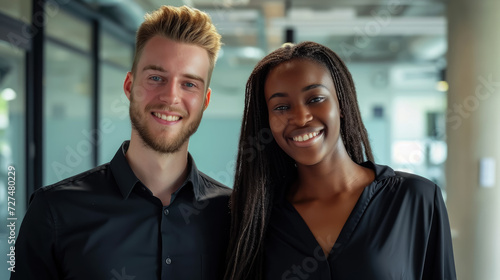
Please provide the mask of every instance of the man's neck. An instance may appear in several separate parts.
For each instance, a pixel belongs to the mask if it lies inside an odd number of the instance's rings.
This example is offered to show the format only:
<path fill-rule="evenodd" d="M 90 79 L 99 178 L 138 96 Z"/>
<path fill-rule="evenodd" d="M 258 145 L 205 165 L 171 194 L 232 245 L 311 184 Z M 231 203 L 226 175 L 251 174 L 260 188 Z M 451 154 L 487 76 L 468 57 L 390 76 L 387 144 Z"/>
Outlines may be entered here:
<path fill-rule="evenodd" d="M 171 196 L 184 182 L 188 174 L 187 162 L 188 156 L 188 150 L 187 152 L 188 142 L 185 143 L 178 152 L 167 154 L 162 154 L 152 149 L 144 144 L 141 139 L 137 139 L 132 136 L 128 149 L 126 153 L 126 158 L 130 166 L 134 173 L 143 184 L 150 189 L 152 193 L 162 201 L 163 205 L 169 205 Z"/>

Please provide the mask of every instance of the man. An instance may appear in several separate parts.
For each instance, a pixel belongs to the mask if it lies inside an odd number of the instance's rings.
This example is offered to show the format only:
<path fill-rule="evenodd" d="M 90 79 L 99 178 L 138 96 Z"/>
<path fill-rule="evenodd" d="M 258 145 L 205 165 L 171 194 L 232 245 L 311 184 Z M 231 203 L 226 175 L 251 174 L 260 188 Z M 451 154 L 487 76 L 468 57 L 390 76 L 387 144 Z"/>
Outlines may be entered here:
<path fill-rule="evenodd" d="M 111 162 L 36 191 L 22 225 L 16 244 L 16 267 L 10 279 L 72 279 L 79 280 L 116 279 L 171 279 L 175 280 L 222 279 L 229 226 L 229 189 L 198 171 L 188 151 L 188 141 L 199 125 L 203 112 L 208 106 L 211 92 L 209 82 L 220 45 L 220 37 L 207 14 L 187 7 L 176 8 L 164 6 L 145 17 L 145 21 L 138 30 L 134 63 L 124 82 L 124 91 L 130 102 L 130 115 L 132 126 L 132 138 L 121 146 Z"/>

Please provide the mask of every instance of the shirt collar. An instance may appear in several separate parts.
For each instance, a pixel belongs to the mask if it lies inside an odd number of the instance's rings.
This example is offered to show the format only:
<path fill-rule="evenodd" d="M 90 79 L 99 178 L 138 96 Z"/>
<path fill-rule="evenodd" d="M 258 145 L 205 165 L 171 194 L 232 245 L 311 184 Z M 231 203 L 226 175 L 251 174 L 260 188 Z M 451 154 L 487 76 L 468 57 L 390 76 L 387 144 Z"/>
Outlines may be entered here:
<path fill-rule="evenodd" d="M 173 194 L 175 195 L 182 189 L 189 185 L 192 187 L 196 200 L 199 201 L 205 192 L 206 186 L 200 178 L 200 173 L 196 166 L 196 165 L 190 153 L 188 153 L 188 174 L 186 179 L 179 189 Z"/>
<path fill-rule="evenodd" d="M 129 146 L 130 141 L 124 141 L 113 158 L 110 163 L 110 167 L 119 189 L 124 199 L 127 199 L 136 184 L 140 181 L 134 173 L 129 164 L 125 156 Z M 191 185 L 196 199 L 199 201 L 205 194 L 206 186 L 200 178 L 200 173 L 197 168 L 191 155 L 188 152 L 188 174 L 186 179 L 182 185 L 174 194 L 174 195 L 187 185 Z"/>
<path fill-rule="evenodd" d="M 366 161 L 359 164 L 362 166 L 368 168 L 374 171 L 375 175 L 374 184 L 369 184 L 376 186 L 377 184 L 376 183 L 381 181 L 387 178 L 392 177 L 396 175 L 393 169 L 388 166 L 375 164 L 371 161 Z M 284 187 L 278 187 L 275 193 L 274 203 L 279 204 L 280 204 L 286 201 L 286 195 L 288 191 L 288 186 Z"/>
<path fill-rule="evenodd" d="M 376 164 L 371 161 L 366 161 L 360 164 L 360 165 L 367 168 L 372 169 L 375 173 L 375 180 L 376 182 L 381 181 L 389 177 L 392 177 L 396 175 L 394 171 L 391 167 L 384 165 L 380 165 Z"/>
<path fill-rule="evenodd" d="M 110 167 L 113 175 L 120 191 L 124 199 L 128 198 L 133 188 L 140 180 L 136 176 L 132 170 L 125 156 L 125 154 L 128 149 L 130 141 L 124 141 L 118 150 L 113 158 L 110 163 Z"/>

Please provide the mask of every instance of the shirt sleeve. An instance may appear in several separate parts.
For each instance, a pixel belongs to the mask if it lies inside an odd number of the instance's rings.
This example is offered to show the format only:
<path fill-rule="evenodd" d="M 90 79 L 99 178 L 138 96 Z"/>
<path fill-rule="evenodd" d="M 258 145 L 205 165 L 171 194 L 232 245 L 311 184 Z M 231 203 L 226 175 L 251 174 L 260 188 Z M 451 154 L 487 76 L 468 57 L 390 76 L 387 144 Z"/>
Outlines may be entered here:
<path fill-rule="evenodd" d="M 456 275 L 450 227 L 446 207 L 439 187 L 435 185 L 434 208 L 432 221 L 424 266 L 424 271 L 422 279 L 443 280 L 456 280 Z"/>
<path fill-rule="evenodd" d="M 30 205 L 21 225 L 19 235 L 15 243 L 16 263 L 14 270 L 11 274 L 11 280 L 32 280 L 30 279 L 44 280 L 48 279 L 55 280 L 60 279 L 56 265 L 55 256 L 55 237 L 54 220 L 43 190 L 40 189 L 33 194 L 30 200 Z"/>

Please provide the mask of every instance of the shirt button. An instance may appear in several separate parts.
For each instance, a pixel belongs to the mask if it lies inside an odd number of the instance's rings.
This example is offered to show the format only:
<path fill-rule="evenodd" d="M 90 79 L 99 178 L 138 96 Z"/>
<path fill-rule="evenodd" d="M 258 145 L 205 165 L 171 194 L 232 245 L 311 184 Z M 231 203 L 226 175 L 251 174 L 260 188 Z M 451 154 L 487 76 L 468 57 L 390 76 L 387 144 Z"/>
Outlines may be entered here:
<path fill-rule="evenodd" d="M 172 262 L 170 258 L 166 258 L 165 262 L 166 262 L 167 265 L 171 264 L 171 262 Z"/>
<path fill-rule="evenodd" d="M 165 209 L 164 212 L 165 215 L 169 215 L 169 210 L 167 209 Z"/>

